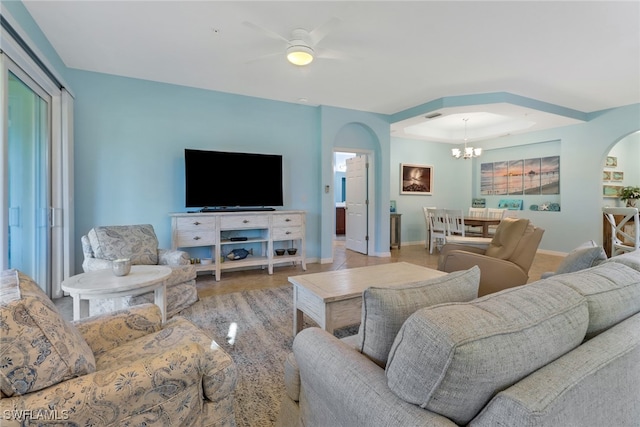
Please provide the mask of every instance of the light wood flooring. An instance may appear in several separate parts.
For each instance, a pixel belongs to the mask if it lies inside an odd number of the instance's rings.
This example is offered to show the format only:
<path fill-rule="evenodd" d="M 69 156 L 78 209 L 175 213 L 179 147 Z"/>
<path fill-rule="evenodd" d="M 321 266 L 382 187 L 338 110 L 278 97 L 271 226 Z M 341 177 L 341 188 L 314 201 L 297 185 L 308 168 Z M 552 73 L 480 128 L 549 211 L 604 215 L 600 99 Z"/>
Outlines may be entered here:
<path fill-rule="evenodd" d="M 438 253 L 434 251 L 432 255 L 421 245 L 402 246 L 391 250 L 391 257 L 382 258 L 364 255 L 345 249 L 344 240 L 339 239 L 334 241 L 334 259 L 332 263 L 323 264 L 317 263 L 307 263 L 307 271 L 303 271 L 300 265 L 274 267 L 273 275 L 269 275 L 266 269 L 253 269 L 238 271 L 224 271 L 219 282 L 215 282 L 215 277 L 209 274 L 199 273 L 197 280 L 198 295 L 202 297 L 233 292 L 283 286 L 288 284 L 288 276 L 352 268 L 396 262 L 407 262 L 431 268 L 437 268 Z M 529 282 L 538 280 L 544 271 L 554 271 L 562 260 L 562 256 L 538 253 L 535 258 L 529 273 Z M 70 320 L 72 316 L 72 302 L 70 296 L 54 300 L 65 317 Z"/>

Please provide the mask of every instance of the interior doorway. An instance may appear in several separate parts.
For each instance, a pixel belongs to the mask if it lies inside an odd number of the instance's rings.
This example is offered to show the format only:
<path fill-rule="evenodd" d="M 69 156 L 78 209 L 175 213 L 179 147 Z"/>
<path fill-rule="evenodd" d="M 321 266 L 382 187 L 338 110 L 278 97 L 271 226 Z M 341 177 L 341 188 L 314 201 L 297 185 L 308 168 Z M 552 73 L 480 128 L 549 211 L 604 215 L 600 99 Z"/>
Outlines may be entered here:
<path fill-rule="evenodd" d="M 337 245 L 341 249 L 353 250 L 366 255 L 374 254 L 375 240 L 372 235 L 375 224 L 374 208 L 375 204 L 374 196 L 375 192 L 373 173 L 374 154 L 369 151 L 335 149 L 333 154 L 334 190 L 335 214 L 333 224 L 333 243 L 334 251 Z M 360 211 L 354 211 L 354 215 L 349 216 L 347 204 L 347 197 L 353 198 L 353 187 L 349 192 L 349 179 L 347 175 L 347 161 L 353 162 L 357 157 L 363 158 L 366 167 L 360 175 L 362 179 L 356 180 L 361 183 L 356 194 L 364 192 L 362 203 L 357 203 L 351 208 L 361 207 Z M 361 238 L 350 236 L 350 227 L 354 231 L 360 230 Z M 355 246 L 346 244 L 350 237 L 352 242 L 359 243 Z M 352 187 L 356 184 L 351 183 Z"/>
<path fill-rule="evenodd" d="M 346 160 L 347 169 L 346 172 L 346 240 L 345 244 L 347 249 L 364 254 L 368 254 L 368 224 L 369 220 L 368 209 L 368 158 L 366 154 L 360 154 Z"/>
<path fill-rule="evenodd" d="M 346 160 L 355 157 L 357 153 L 351 152 L 335 151 L 333 156 L 334 188 L 335 217 L 334 238 L 333 236 L 334 241 L 344 242 L 346 238 Z"/>

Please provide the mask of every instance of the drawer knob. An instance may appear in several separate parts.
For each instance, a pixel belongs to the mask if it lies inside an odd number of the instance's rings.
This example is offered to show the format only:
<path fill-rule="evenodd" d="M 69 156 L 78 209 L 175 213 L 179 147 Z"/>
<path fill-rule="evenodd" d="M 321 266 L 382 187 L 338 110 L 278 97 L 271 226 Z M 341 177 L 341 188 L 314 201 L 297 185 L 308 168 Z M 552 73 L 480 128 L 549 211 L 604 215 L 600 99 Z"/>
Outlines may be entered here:
<path fill-rule="evenodd" d="M 286 233 L 287 235 L 292 233 L 290 231 L 286 231 L 285 235 Z"/>
<path fill-rule="evenodd" d="M 243 220 L 243 224 L 244 222 L 245 224 L 249 222 L 249 220 L 245 220 L 247 219 Z"/>
<path fill-rule="evenodd" d="M 289 222 L 292 220 L 288 218 L 287 219 L 286 217 L 285 222 Z"/>
<path fill-rule="evenodd" d="M 202 224 L 200 222 L 196 221 L 192 224 L 197 225 L 195 226 Z"/>
<path fill-rule="evenodd" d="M 192 239 L 195 240 L 199 240 L 202 238 L 198 236 L 196 236 Z"/>

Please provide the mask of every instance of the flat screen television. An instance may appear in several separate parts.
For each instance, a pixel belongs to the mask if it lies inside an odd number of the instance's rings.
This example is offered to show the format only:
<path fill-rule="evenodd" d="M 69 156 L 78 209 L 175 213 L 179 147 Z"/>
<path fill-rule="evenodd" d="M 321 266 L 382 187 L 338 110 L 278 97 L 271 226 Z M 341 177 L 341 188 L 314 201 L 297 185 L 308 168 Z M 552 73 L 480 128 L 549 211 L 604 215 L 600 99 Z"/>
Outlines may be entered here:
<path fill-rule="evenodd" d="M 197 207 L 206 210 L 217 210 L 222 208 L 238 210 L 247 210 L 279 206 L 283 206 L 283 189 L 282 156 L 278 155 L 214 151 L 205 150 L 185 149 L 185 201 L 187 209 Z"/>

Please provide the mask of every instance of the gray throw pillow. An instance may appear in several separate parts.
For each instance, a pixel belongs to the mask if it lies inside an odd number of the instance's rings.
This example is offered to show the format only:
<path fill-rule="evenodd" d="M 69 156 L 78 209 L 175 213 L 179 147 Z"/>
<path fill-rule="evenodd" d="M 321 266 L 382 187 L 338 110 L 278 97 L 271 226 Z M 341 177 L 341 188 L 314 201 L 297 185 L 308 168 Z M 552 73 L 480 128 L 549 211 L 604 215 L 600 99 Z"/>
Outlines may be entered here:
<path fill-rule="evenodd" d="M 386 288 L 378 287 L 370 287 L 363 292 L 362 313 L 362 319 L 358 336 L 360 340 L 358 350 L 382 367 L 386 365 L 389 352 L 396 336 L 402 325 L 409 316 L 419 309 L 438 304 L 452 302 L 466 302 L 477 298 L 480 275 L 480 269 L 476 265 L 468 270 L 454 272 L 444 276 L 401 287 Z"/>
<path fill-rule="evenodd" d="M 125 258 L 130 258 L 132 265 L 154 265 L 158 264 L 158 241 L 153 226 L 149 224 L 141 224 L 139 225 L 109 226 L 103 226 L 95 227 L 89 231 L 87 235 L 94 253 L 95 258 L 108 260 L 112 261 L 116 259 Z"/>
<path fill-rule="evenodd" d="M 444 416 L 461 425 L 468 424 L 496 393 L 507 388 L 538 369 L 578 346 L 584 338 L 589 322 L 589 312 L 585 298 L 570 288 L 557 283 L 539 282 L 512 288 L 464 303 L 441 304 L 416 311 L 403 325 L 390 352 L 386 372 L 389 387 L 399 398 Z"/>
<path fill-rule="evenodd" d="M 556 271 L 556 274 L 563 274 L 583 270 L 594 266 L 606 260 L 607 258 L 605 251 L 601 246 L 597 246 L 593 240 L 590 240 L 571 251 L 564 259 Z"/>

